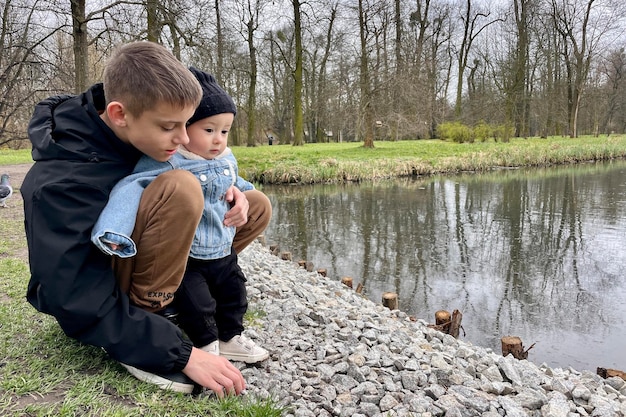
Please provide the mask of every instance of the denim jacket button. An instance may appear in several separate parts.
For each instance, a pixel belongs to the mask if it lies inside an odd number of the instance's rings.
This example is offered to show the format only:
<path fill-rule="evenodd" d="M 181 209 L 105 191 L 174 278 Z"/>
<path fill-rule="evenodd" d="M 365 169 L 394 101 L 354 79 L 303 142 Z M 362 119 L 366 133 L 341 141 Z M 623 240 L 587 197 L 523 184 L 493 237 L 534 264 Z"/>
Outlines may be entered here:
<path fill-rule="evenodd" d="M 229 170 L 228 169 L 224 169 L 224 175 L 229 176 L 230 174 Z"/>
<path fill-rule="evenodd" d="M 201 175 L 200 176 L 200 180 L 204 182 L 205 181 L 207 180 L 207 176 L 203 174 Z"/>

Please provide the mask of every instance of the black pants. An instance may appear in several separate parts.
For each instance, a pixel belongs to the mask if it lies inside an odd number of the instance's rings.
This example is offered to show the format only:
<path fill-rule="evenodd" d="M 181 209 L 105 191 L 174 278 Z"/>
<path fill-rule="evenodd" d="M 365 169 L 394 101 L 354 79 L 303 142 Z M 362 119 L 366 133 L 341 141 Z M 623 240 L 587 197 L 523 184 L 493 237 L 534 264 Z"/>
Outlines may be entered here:
<path fill-rule="evenodd" d="M 185 274 L 181 284 L 174 297 L 174 301 L 178 314 L 178 322 L 180 327 L 189 337 L 196 347 L 201 347 L 218 340 L 227 341 L 243 332 L 243 318 L 247 308 L 246 279 L 237 262 L 237 256 L 233 248 L 230 255 L 224 258 L 206 261 L 189 258 Z"/>

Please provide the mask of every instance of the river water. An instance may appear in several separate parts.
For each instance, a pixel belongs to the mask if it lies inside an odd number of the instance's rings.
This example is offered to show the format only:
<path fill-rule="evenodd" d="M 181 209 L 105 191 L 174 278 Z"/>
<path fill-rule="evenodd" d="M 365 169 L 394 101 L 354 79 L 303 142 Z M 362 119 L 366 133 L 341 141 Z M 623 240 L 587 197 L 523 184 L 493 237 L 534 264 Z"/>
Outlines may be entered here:
<path fill-rule="evenodd" d="M 362 283 L 366 297 L 380 304 L 383 291 L 397 292 L 401 311 L 433 323 L 436 310 L 459 310 L 463 315 L 460 339 L 501 352 L 501 337 L 509 335 L 520 336 L 526 349 L 535 344 L 529 352 L 529 360 L 555 367 L 595 370 L 599 367 L 626 370 L 626 180 L 626 161 L 527 170 L 503 170 L 491 173 L 376 182 L 354 185 L 266 186 L 262 189 L 272 200 L 274 215 L 265 235 L 267 244 L 278 244 L 281 251 L 291 251 L 294 260 L 310 260 L 316 269 L 325 268 L 329 279 L 353 278 L 354 286 Z"/>

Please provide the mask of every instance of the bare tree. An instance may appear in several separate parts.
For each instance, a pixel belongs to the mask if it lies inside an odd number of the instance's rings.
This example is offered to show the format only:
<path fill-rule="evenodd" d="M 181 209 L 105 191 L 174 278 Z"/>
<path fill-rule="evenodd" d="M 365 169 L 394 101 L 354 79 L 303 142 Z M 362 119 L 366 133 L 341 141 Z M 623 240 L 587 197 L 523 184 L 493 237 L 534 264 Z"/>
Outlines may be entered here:
<path fill-rule="evenodd" d="M 374 148 L 374 119 L 371 100 L 371 90 L 367 39 L 368 35 L 366 12 L 363 4 L 364 0 L 358 0 L 358 12 L 359 26 L 360 46 L 359 87 L 361 96 L 360 103 L 360 109 L 362 113 L 364 128 L 363 146 L 367 148 Z"/>
<path fill-rule="evenodd" d="M 146 4 L 147 28 L 147 41 L 158 43 L 160 41 L 160 37 L 162 29 L 162 23 L 161 18 L 159 15 L 159 0 L 146 0 Z M 72 2 L 78 1 L 83 2 L 83 13 L 84 11 L 84 0 L 72 0 Z"/>
<path fill-rule="evenodd" d="M 234 66 L 237 72 L 241 72 L 245 77 L 245 113 L 247 125 L 246 126 L 246 142 L 247 146 L 256 146 L 258 132 L 257 119 L 257 89 L 259 73 L 258 64 L 259 55 L 258 48 L 258 39 L 263 39 L 263 34 L 259 35 L 260 29 L 261 16 L 264 8 L 268 3 L 264 0 L 242 0 L 231 4 L 231 8 L 236 9 L 235 14 L 239 23 L 237 30 L 245 42 L 246 48 L 245 53 L 242 49 L 242 55 L 245 55 L 246 66 Z M 228 77 L 227 73 L 222 75 L 224 78 Z M 237 48 L 233 43 L 232 48 Z M 218 42 L 223 42 L 223 40 L 218 40 Z"/>
<path fill-rule="evenodd" d="M 71 7 L 72 23 L 73 29 L 72 34 L 74 42 L 73 45 L 75 73 L 75 92 L 78 93 L 87 88 L 88 82 L 88 42 L 87 21 L 85 13 L 85 0 L 71 0 Z"/>
<path fill-rule="evenodd" d="M 254 2 L 248 1 L 245 15 L 247 20 L 245 21 L 246 27 L 247 41 L 249 57 L 249 79 L 247 109 L 248 122 L 247 127 L 247 146 L 255 146 L 256 122 L 256 88 L 258 75 L 257 62 L 257 50 L 255 44 L 255 33 L 258 28 L 258 23 L 261 6 L 259 2 Z"/>
<path fill-rule="evenodd" d="M 488 11 L 483 11 L 479 9 L 474 10 L 472 0 L 464 0 L 465 6 L 462 10 L 461 19 L 463 32 L 460 45 L 459 44 L 457 55 L 457 87 L 455 105 L 455 116 L 460 119 L 462 108 L 462 98 L 464 74 L 468 66 L 468 62 L 473 43 L 483 30 L 500 19 L 490 17 L 491 13 Z M 485 19 L 489 19 L 485 22 L 481 22 Z"/>
<path fill-rule="evenodd" d="M 568 129 L 571 137 L 577 137 L 577 125 L 578 111 L 582 94 L 582 90 L 588 74 L 591 57 L 588 47 L 588 40 L 587 32 L 591 7 L 595 0 L 588 0 L 585 14 L 581 16 L 579 10 L 576 9 L 577 3 L 571 3 L 560 0 L 551 0 L 552 16 L 554 20 L 554 25 L 563 40 L 562 47 L 562 53 L 567 71 L 567 88 L 568 99 L 567 103 L 568 117 Z M 580 40 L 576 39 L 580 28 Z M 578 23 L 582 26 L 577 27 Z"/>
<path fill-rule="evenodd" d="M 303 79 L 303 49 L 302 44 L 301 9 L 301 4 L 300 0 L 292 0 L 294 16 L 294 40 L 295 66 L 293 74 L 294 82 L 294 93 L 293 97 L 294 101 L 294 121 L 293 123 L 294 135 L 293 146 L 300 146 L 304 144 L 304 122 L 302 101 Z"/>
<path fill-rule="evenodd" d="M 222 26 L 221 15 L 220 0 L 215 0 L 214 7 L 215 11 L 216 25 L 216 51 L 217 57 L 215 73 L 216 78 L 219 82 L 223 82 L 224 58 L 224 36 Z"/>
<path fill-rule="evenodd" d="M 6 0 L 1 10 L 2 25 L 0 29 L 0 148 L 14 141 L 18 146 L 21 140 L 25 139 L 26 125 L 31 113 L 34 102 L 38 100 L 40 91 L 47 90 L 49 84 L 54 75 L 45 67 L 49 58 L 43 55 L 56 34 L 60 31 L 60 27 L 46 27 L 44 17 L 49 10 L 54 10 L 54 6 L 42 0 L 31 2 L 23 2 L 19 0 Z"/>
<path fill-rule="evenodd" d="M 604 37 L 614 29 L 616 23 L 620 21 L 615 14 L 619 11 L 623 11 L 623 3 L 614 3 L 609 0 L 578 0 L 574 1 L 558 0 L 551 0 L 551 9 L 554 26 L 562 40 L 562 48 L 561 52 L 567 73 L 567 103 L 569 136 L 578 137 L 578 119 L 581 101 L 593 59 Z"/>
<path fill-rule="evenodd" d="M 506 109 L 507 113 L 507 120 L 513 124 L 515 128 L 515 136 L 527 136 L 529 133 L 528 118 L 529 110 L 528 86 L 527 82 L 528 68 L 528 57 L 530 44 L 529 33 L 531 7 L 534 0 L 513 0 L 514 19 L 516 31 L 516 47 L 514 51 L 513 62 L 513 67 L 510 86 Z"/>
<path fill-rule="evenodd" d="M 339 2 L 335 0 L 330 0 L 323 9 L 328 10 L 312 24 L 308 25 L 309 38 L 307 45 L 308 59 L 304 66 L 309 69 L 305 73 L 304 83 L 305 90 L 304 111 L 309 137 L 316 142 L 321 142 L 327 140 L 326 134 L 328 130 L 330 109 L 328 107 L 331 94 L 327 81 L 328 75 L 328 67 L 333 51 L 333 45 L 336 41 L 334 34 L 337 21 Z"/>
<path fill-rule="evenodd" d="M 623 130 L 626 123 L 623 115 L 626 109 L 626 57 L 625 48 L 622 46 L 621 48 L 610 52 L 609 56 L 601 66 L 602 78 L 606 79 L 606 84 L 604 87 L 603 96 L 608 98 L 606 105 L 603 119 L 599 128 L 600 131 L 610 133 L 616 130 Z"/>

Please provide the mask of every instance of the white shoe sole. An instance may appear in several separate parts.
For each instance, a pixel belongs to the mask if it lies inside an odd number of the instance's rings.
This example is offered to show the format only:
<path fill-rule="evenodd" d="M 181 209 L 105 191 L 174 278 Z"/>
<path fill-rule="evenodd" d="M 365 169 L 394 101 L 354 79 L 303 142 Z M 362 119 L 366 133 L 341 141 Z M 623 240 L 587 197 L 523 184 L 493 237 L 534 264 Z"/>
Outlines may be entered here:
<path fill-rule="evenodd" d="M 153 384 L 162 389 L 177 392 L 188 394 L 192 393 L 194 389 L 194 384 L 190 383 L 179 382 L 173 381 L 155 374 L 147 372 L 126 364 L 120 363 L 123 367 L 127 369 L 129 373 L 139 380 L 148 383 Z"/>
<path fill-rule="evenodd" d="M 224 352 L 220 351 L 220 355 L 230 360 L 244 362 L 249 364 L 256 363 L 260 362 L 269 358 L 269 352 L 267 352 L 253 356 L 246 354 L 232 353 Z"/>

